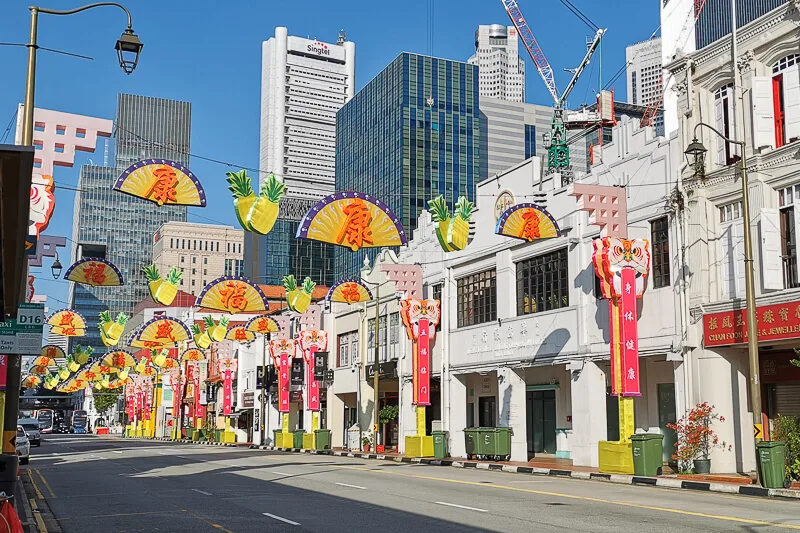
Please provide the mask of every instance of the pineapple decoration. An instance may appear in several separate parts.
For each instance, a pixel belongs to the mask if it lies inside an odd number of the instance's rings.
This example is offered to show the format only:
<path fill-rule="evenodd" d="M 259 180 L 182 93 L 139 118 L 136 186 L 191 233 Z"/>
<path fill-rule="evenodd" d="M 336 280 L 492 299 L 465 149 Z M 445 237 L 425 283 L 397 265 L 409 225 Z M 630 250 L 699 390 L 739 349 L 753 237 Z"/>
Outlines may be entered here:
<path fill-rule="evenodd" d="M 75 360 L 75 356 L 71 354 L 69 355 L 68 355 L 66 359 L 67 363 L 67 369 L 71 372 L 75 372 L 79 370 L 80 366 L 80 364 Z"/>
<path fill-rule="evenodd" d="M 286 185 L 282 183 L 272 174 L 267 177 L 262 186 L 260 195 L 256 195 L 252 187 L 250 178 L 245 169 L 238 172 L 226 172 L 227 180 L 230 185 L 229 190 L 233 193 L 235 212 L 238 221 L 245 230 L 265 235 L 271 231 L 278 217 L 280 201 L 286 191 Z"/>
<path fill-rule="evenodd" d="M 193 335 L 193 339 L 197 348 L 203 349 L 207 349 L 210 347 L 212 340 L 207 331 L 203 331 L 198 324 L 193 324 L 191 328 Z"/>
<path fill-rule="evenodd" d="M 287 304 L 290 309 L 298 313 L 303 314 L 311 304 L 312 294 L 316 284 L 308 276 L 304 280 L 302 286 L 298 286 L 297 281 L 293 275 L 289 275 L 282 278 L 286 292 Z"/>
<path fill-rule="evenodd" d="M 63 365 L 59 365 L 57 371 L 58 376 L 60 380 L 64 380 L 68 379 L 70 375 L 70 371 L 64 366 Z"/>
<path fill-rule="evenodd" d="M 206 326 L 206 334 L 212 341 L 219 342 L 224 340 L 227 332 L 229 321 L 228 317 L 222 317 L 217 324 L 211 316 L 207 316 L 203 319 Z"/>
<path fill-rule="evenodd" d="M 166 279 L 162 279 L 158 269 L 155 265 L 144 267 L 143 271 L 147 279 L 150 292 L 152 299 L 157 303 L 167 306 L 171 305 L 177 295 L 178 286 L 184 273 L 176 267 L 171 267 Z"/>
<path fill-rule="evenodd" d="M 93 348 L 89 347 L 84 348 L 80 345 L 76 345 L 73 349 L 73 354 L 72 356 L 75 362 L 76 362 L 80 365 L 86 364 L 93 352 Z"/>
<path fill-rule="evenodd" d="M 165 349 L 160 350 L 162 351 L 151 350 L 151 359 L 153 363 L 156 367 L 162 367 L 166 362 L 168 351 Z"/>
<path fill-rule="evenodd" d="M 438 223 L 436 227 L 436 234 L 442 248 L 447 252 L 462 250 L 467 246 L 469 234 L 469 223 L 475 203 L 469 201 L 463 196 L 459 197 L 452 219 L 445 199 L 441 195 L 428 202 L 434 222 Z"/>
<path fill-rule="evenodd" d="M 100 312 L 100 322 L 98 326 L 99 327 L 102 341 L 105 346 L 114 346 L 119 343 L 121 337 L 124 330 L 124 327 L 129 317 L 123 313 L 118 313 L 116 320 L 112 320 L 112 314 L 108 311 Z"/>

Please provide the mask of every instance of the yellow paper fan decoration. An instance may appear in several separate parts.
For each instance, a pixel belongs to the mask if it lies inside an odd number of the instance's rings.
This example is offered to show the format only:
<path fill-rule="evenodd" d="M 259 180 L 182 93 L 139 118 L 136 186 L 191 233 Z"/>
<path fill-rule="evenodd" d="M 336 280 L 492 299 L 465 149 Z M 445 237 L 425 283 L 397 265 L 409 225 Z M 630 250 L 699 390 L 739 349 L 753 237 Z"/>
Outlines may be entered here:
<path fill-rule="evenodd" d="M 508 208 L 497 221 L 495 233 L 531 242 L 536 240 L 560 237 L 560 231 L 555 219 L 547 211 L 533 203 L 521 203 Z"/>
<path fill-rule="evenodd" d="M 112 189 L 157 203 L 159 206 L 168 205 L 182 205 L 200 207 L 206 207 L 206 197 L 202 185 L 193 173 L 186 167 L 177 162 L 163 159 L 146 159 L 133 164 L 125 170 L 115 184 Z"/>
<path fill-rule="evenodd" d="M 254 340 L 257 335 L 251 331 L 249 331 L 243 326 L 238 326 L 229 329 L 226 334 L 225 340 L 241 342 L 246 343 L 250 342 Z"/>
<path fill-rule="evenodd" d="M 237 276 L 223 276 L 207 284 L 198 297 L 195 306 L 230 313 L 267 312 L 267 300 L 261 289 L 246 278 Z"/>
<path fill-rule="evenodd" d="M 369 301 L 373 298 L 371 291 L 361 280 L 353 278 L 354 279 L 345 279 L 338 282 L 331 286 L 326 296 L 326 300 L 334 302 L 340 302 L 350 304 Z"/>
<path fill-rule="evenodd" d="M 91 258 L 87 257 L 77 261 L 69 267 L 65 274 L 64 279 L 81 284 L 93 286 L 120 286 L 124 283 L 122 274 L 116 266 L 109 261 L 101 258 Z"/>

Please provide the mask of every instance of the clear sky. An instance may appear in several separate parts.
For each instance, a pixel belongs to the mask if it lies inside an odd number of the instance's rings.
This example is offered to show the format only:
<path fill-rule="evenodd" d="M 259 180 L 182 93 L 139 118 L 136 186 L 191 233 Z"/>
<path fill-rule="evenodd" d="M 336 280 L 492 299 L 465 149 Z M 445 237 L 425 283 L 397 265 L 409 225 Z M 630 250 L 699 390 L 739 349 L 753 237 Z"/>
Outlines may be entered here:
<path fill-rule="evenodd" d="M 192 102 L 192 153 L 249 168 L 258 167 L 261 42 L 273 35 L 275 26 L 288 26 L 289 33 L 334 43 L 341 28 L 356 45 L 356 86 L 361 88 L 402 51 L 427 53 L 427 0 L 386 1 L 364 0 L 227 0 L 122 0 L 133 14 L 133 27 L 145 46 L 137 70 L 127 77 L 118 66 L 113 47 L 125 26 L 124 12 L 111 6 L 69 16 L 39 15 L 39 45 L 95 58 L 90 61 L 42 51 L 38 54 L 36 107 L 114 119 L 117 94 L 123 92 Z M 572 0 L 596 25 L 609 29 L 603 41 L 602 56 L 596 55 L 568 102 L 574 107 L 593 100 L 592 91 L 598 89 L 601 63 L 604 83 L 625 63 L 625 45 L 647 39 L 658 26 L 659 0 L 617 0 L 610 2 Z M 558 0 L 519 0 L 520 6 L 556 74 L 557 83 L 562 88 L 571 76 L 562 69 L 577 66 L 585 52 L 585 40 L 594 34 Z M 465 61 L 474 51 L 474 33 L 478 24 L 510 24 L 501 0 L 435 0 L 434 15 L 433 56 Z M 5 136 L 7 127 L 24 95 L 26 48 L 0 46 L 0 142 L 13 143 L 14 126 Z M 190 221 L 236 224 L 224 174 L 231 167 L 192 158 L 192 170 L 203 183 L 209 199 L 208 208 L 190 210 Z M 102 143 L 95 154 L 80 155 L 74 168 L 55 168 L 57 209 L 47 234 L 71 235 L 74 192 L 64 188 L 77 185 L 79 165 L 89 160 L 102 164 Z M 25 43 L 28 37 L 30 0 L 4 0 L 0 9 L 0 43 Z M 553 102 L 529 57 L 527 68 L 527 102 L 549 105 Z M 67 301 L 68 282 L 53 281 L 46 261 L 44 272 L 37 271 L 36 292 Z M 80 2 L 53 0 L 44 6 L 61 10 L 77 7 Z M 625 75 L 615 83 L 617 100 L 625 100 Z M 69 265 L 69 251 L 60 254 L 65 267 Z"/>

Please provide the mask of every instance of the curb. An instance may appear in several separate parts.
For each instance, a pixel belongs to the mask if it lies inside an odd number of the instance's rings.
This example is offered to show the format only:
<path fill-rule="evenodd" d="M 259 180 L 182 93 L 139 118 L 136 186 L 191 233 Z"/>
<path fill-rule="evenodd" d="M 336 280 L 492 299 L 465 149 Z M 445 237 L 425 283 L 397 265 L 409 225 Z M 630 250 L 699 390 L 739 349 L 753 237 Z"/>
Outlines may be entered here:
<path fill-rule="evenodd" d="M 292 448 L 277 448 L 270 446 L 250 445 L 250 449 L 298 453 L 379 460 L 386 460 L 402 463 L 424 464 L 434 466 L 445 466 L 466 469 L 470 468 L 511 473 L 568 478 L 629 485 L 640 485 L 664 488 L 700 491 L 741 495 L 745 496 L 796 500 L 800 500 L 800 491 L 787 489 L 769 489 L 757 486 L 733 485 L 718 483 L 690 481 L 673 478 L 665 478 L 577 471 L 558 469 L 518 466 L 496 463 L 484 463 L 472 461 L 446 460 L 402 457 L 365 453 L 344 452 L 325 450 L 312 450 Z"/>
<path fill-rule="evenodd" d="M 196 441 L 184 439 L 160 438 L 138 437 L 123 437 L 124 439 L 139 440 L 158 441 L 200 445 L 210 446 L 239 447 L 234 443 L 226 443 L 203 441 Z"/>

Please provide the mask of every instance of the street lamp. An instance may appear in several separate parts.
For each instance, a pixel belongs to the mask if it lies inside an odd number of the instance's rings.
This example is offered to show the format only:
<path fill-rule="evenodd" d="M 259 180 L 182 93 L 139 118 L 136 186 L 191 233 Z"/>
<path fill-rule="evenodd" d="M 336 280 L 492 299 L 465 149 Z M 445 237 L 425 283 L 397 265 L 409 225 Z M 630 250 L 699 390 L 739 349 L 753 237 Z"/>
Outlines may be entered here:
<path fill-rule="evenodd" d="M 742 204 L 744 231 L 744 251 L 746 295 L 747 331 L 748 353 L 750 376 L 750 399 L 754 425 L 759 425 L 763 424 L 761 405 L 761 391 L 760 387 L 757 328 L 755 297 L 753 257 L 750 221 L 746 150 L 746 142 L 729 139 L 708 124 L 700 122 L 695 126 L 693 140 L 686 150 L 687 161 L 694 169 L 695 176 L 701 176 L 704 171 L 704 161 L 707 150 L 697 139 L 697 131 L 701 126 L 710 129 L 726 142 L 732 143 L 741 147 L 741 159 L 739 163 L 743 196 Z M 762 439 L 756 437 L 756 442 Z"/>
<path fill-rule="evenodd" d="M 56 10 L 35 6 L 28 7 L 31 13 L 30 34 L 29 43 L 26 45 L 28 49 L 28 58 L 24 106 L 23 137 L 22 145 L 27 146 L 33 145 L 34 110 L 34 102 L 36 67 L 36 55 L 38 48 L 38 13 L 57 15 L 70 15 L 97 7 L 108 6 L 114 6 L 123 10 L 127 16 L 127 26 L 115 46 L 120 66 L 126 74 L 131 74 L 136 67 L 143 45 L 132 29 L 132 20 L 130 12 L 121 4 L 113 2 L 99 2 L 68 10 Z"/>
<path fill-rule="evenodd" d="M 59 279 L 63 268 L 58 256 L 58 254 L 56 251 L 56 257 L 51 267 L 51 271 L 52 273 L 53 279 Z"/>

